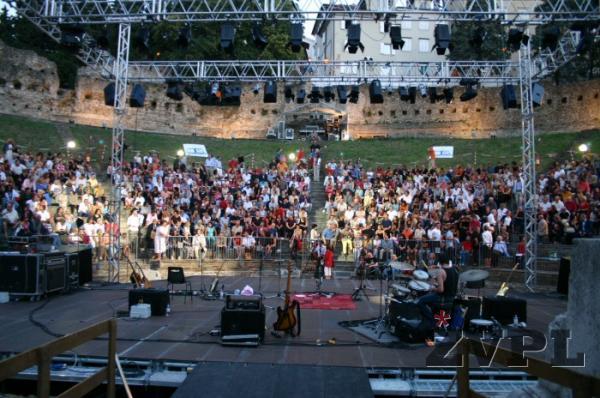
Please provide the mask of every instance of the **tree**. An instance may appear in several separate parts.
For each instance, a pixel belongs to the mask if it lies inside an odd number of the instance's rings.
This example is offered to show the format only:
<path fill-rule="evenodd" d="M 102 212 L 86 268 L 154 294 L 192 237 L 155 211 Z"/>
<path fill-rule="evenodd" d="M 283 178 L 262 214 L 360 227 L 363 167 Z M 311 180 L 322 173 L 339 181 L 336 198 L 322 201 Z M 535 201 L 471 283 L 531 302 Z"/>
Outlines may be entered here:
<path fill-rule="evenodd" d="M 494 21 L 484 22 L 470 22 L 457 22 L 452 25 L 452 34 L 451 41 L 453 47 L 448 57 L 451 60 L 504 60 L 510 56 L 506 47 L 506 37 L 503 26 L 498 22 Z"/>

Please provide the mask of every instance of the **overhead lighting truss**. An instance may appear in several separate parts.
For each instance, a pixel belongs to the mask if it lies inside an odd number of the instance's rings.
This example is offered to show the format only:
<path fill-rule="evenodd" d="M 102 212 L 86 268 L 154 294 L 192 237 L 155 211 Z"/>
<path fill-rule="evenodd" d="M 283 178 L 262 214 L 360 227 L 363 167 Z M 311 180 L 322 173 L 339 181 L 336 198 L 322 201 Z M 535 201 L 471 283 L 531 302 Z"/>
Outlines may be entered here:
<path fill-rule="evenodd" d="M 209 21 L 259 21 L 264 19 L 287 20 L 301 18 L 305 20 L 372 20 L 382 14 L 386 15 L 388 21 L 415 20 L 427 19 L 437 21 L 501 20 L 507 23 L 542 24 L 552 21 L 592 20 L 600 18 L 598 0 L 579 0 L 575 1 L 549 0 L 541 7 L 537 2 L 528 0 L 518 1 L 473 0 L 469 1 L 431 0 L 407 1 L 403 7 L 396 7 L 395 0 L 382 0 L 367 8 L 365 0 L 298 0 L 242 1 L 218 0 L 21 0 L 17 3 L 19 8 L 26 6 L 35 9 L 41 16 L 63 24 L 124 23 L 137 23 L 164 20 L 178 22 Z"/>

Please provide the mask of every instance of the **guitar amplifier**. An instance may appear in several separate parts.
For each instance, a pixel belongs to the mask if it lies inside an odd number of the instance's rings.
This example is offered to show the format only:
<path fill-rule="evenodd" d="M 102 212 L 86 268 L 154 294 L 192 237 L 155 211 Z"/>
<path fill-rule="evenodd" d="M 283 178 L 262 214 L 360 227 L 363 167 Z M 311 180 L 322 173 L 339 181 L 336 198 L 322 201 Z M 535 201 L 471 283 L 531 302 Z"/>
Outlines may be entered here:
<path fill-rule="evenodd" d="M 483 297 L 483 319 L 489 319 L 493 318 L 503 325 L 513 324 L 515 314 L 518 318 L 519 322 L 527 322 L 527 304 L 526 300 L 509 297 L 491 297 Z"/>
<path fill-rule="evenodd" d="M 78 267 L 79 265 L 79 284 L 83 285 L 92 281 L 92 269 L 93 255 L 91 247 L 86 249 L 80 250 L 77 252 L 79 260 Z"/>
<path fill-rule="evenodd" d="M 22 254 L 14 252 L 0 252 L 0 291 L 4 291 L 8 292 L 13 296 L 40 296 L 46 293 L 46 272 L 44 258 L 44 254 Z"/>
<path fill-rule="evenodd" d="M 149 304 L 151 305 L 151 312 L 152 316 L 165 316 L 167 307 L 170 303 L 169 291 L 166 289 L 151 289 L 147 288 L 145 289 L 134 289 L 129 291 L 129 309 L 134 305 L 142 303 Z"/>
<path fill-rule="evenodd" d="M 225 305 L 221 312 L 221 340 L 223 344 L 235 344 L 236 336 L 242 337 L 254 335 L 258 336 L 258 341 L 263 341 L 265 332 L 265 323 L 266 319 L 265 308 L 262 302 L 262 297 L 259 295 L 246 296 L 236 295 L 227 295 Z M 243 342 L 245 338 L 239 344 L 248 345 Z"/>
<path fill-rule="evenodd" d="M 66 284 L 66 259 L 64 253 L 54 253 L 45 253 L 46 271 L 46 291 L 47 293 L 65 290 Z"/>
<path fill-rule="evenodd" d="M 79 253 L 66 253 L 65 256 L 66 263 L 65 282 L 65 290 L 68 291 L 76 289 L 79 287 Z"/>

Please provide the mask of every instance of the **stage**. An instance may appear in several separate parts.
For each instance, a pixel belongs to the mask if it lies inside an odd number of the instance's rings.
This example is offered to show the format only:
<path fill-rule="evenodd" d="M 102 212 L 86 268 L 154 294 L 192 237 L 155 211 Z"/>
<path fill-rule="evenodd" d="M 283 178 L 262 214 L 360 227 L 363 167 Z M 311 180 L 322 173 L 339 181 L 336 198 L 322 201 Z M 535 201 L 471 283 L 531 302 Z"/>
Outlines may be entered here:
<path fill-rule="evenodd" d="M 264 343 L 258 347 L 229 347 L 221 346 L 219 337 L 210 335 L 211 330 L 219 325 L 223 301 L 206 301 L 196 296 L 192 302 L 188 297 L 186 304 L 182 296 L 172 296 L 170 315 L 142 320 L 118 318 L 118 352 L 121 358 L 202 362 L 222 362 L 346 366 L 366 368 L 425 368 L 425 358 L 433 349 L 423 344 L 405 344 L 391 348 L 377 344 L 339 325 L 339 322 L 375 318 L 379 313 L 377 290 L 368 292 L 369 298 L 356 302 L 356 310 L 329 310 L 307 309 L 302 311 L 302 336 L 277 338 L 270 334 L 271 326 L 276 318 L 276 311 L 267 308 L 267 330 Z M 66 334 L 111 317 L 119 311 L 127 311 L 129 284 L 83 289 L 71 294 L 53 296 L 46 302 L 12 302 L 0 305 L 0 352 L 16 352 L 27 350 L 54 338 L 30 321 L 30 313 L 38 308 L 32 316 L 52 333 Z M 566 310 L 566 300 L 557 295 L 510 292 L 509 296 L 528 299 L 528 328 L 545 332 L 548 324 L 556 315 Z M 358 280 L 326 280 L 322 289 L 350 295 L 358 284 Z M 241 289 L 248 284 L 257 290 L 259 278 L 237 277 L 226 277 L 221 279 L 227 291 Z M 77 355 L 102 357 L 106 355 L 106 341 L 94 341 L 76 349 Z M 262 278 L 262 291 L 265 296 L 273 295 L 286 283 L 275 278 Z M 315 287 L 314 279 L 291 279 L 295 293 L 312 291 Z M 283 303 L 282 298 L 267 298 L 264 304 L 274 309 Z M 200 277 L 191 277 L 194 289 L 200 288 Z M 367 281 L 371 287 L 378 289 L 379 285 L 376 281 Z M 156 287 L 166 287 L 166 281 L 155 282 Z M 482 291 L 482 295 L 496 293 L 491 290 Z"/>

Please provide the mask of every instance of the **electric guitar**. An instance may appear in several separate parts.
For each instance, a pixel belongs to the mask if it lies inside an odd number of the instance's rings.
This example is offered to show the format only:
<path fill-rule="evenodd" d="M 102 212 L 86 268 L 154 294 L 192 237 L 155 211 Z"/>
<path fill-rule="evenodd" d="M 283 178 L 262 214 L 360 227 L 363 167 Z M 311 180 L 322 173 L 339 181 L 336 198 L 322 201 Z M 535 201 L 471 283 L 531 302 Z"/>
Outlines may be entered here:
<path fill-rule="evenodd" d="M 300 335 L 301 330 L 300 311 L 300 306 L 298 300 L 291 301 L 290 294 L 291 296 L 291 262 L 288 262 L 288 268 L 287 285 L 285 295 L 285 303 L 283 308 L 279 307 L 277 309 L 277 319 L 272 328 L 276 331 L 281 331 L 294 337 Z M 297 332 L 293 330 L 297 328 Z"/>
<path fill-rule="evenodd" d="M 508 291 L 509 290 L 509 286 L 508 284 L 511 278 L 513 273 L 519 265 L 519 262 L 517 262 L 512 269 L 507 279 L 507 281 L 502 283 L 496 295 L 497 296 L 504 297 Z"/>

